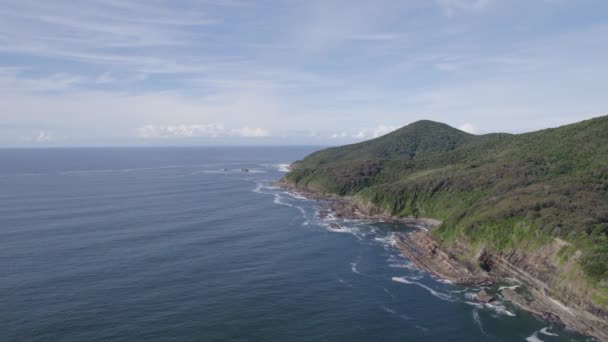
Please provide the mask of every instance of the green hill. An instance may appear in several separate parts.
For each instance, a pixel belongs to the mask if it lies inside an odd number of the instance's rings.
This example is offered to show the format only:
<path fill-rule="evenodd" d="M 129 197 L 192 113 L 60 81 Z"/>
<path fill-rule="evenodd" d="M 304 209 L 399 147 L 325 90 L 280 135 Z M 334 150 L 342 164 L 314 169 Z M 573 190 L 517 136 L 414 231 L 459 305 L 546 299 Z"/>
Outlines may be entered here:
<path fill-rule="evenodd" d="M 443 241 L 465 240 L 471 243 L 488 245 L 497 250 L 513 247 L 527 248 L 544 243 L 557 236 L 574 244 L 584 254 L 578 261 L 592 283 L 605 284 L 608 280 L 608 115 L 566 126 L 518 135 L 504 134 L 471 135 L 444 124 L 428 121 L 419 121 L 379 138 L 356 144 L 325 149 L 295 163 L 284 179 L 298 188 L 303 188 L 323 194 L 332 194 L 351 197 L 356 201 L 373 205 L 376 210 L 398 216 L 430 217 L 441 220 L 443 224 L 432 233 Z"/>
<path fill-rule="evenodd" d="M 340 160 L 383 159 L 415 159 L 431 154 L 450 151 L 474 139 L 475 136 L 461 131 L 444 124 L 431 121 L 423 120 L 409 125 L 381 137 L 361 143 L 340 147 L 331 148 L 314 153 L 306 158 L 306 162 L 320 164 Z"/>

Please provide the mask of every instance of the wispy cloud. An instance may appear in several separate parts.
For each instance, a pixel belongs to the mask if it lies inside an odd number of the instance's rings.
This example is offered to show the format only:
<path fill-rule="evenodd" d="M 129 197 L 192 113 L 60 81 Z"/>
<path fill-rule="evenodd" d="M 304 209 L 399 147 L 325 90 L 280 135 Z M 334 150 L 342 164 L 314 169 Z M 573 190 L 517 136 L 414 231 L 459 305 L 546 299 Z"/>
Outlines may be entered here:
<path fill-rule="evenodd" d="M 52 132 L 48 131 L 41 130 L 36 133 L 32 134 L 33 135 L 22 136 L 20 140 L 27 143 L 43 144 L 54 143 L 67 139 L 67 137 L 59 136 Z"/>
<path fill-rule="evenodd" d="M 0 145 L 21 142 L 26 135 L 32 143 L 42 130 L 41 143 L 49 136 L 69 136 L 72 144 L 95 140 L 100 144 L 116 141 L 131 142 L 176 139 L 239 139 L 263 137 L 278 143 L 294 138 L 301 143 L 342 143 L 377 137 L 407 122 L 425 118 L 444 122 L 478 132 L 503 130 L 521 131 L 574 121 L 604 113 L 608 107 L 601 82 L 608 77 L 608 21 L 593 14 L 608 9 L 608 4 L 599 0 L 573 4 L 565 1 L 423 0 L 400 1 L 380 0 L 375 2 L 340 0 L 282 1 L 277 2 L 165 0 L 145 1 L 92 0 L 86 2 L 58 1 L 6 0 L 0 10 Z"/>
<path fill-rule="evenodd" d="M 332 139 L 346 139 L 363 140 L 375 138 L 382 136 L 391 132 L 399 128 L 397 126 L 393 126 L 381 124 L 373 128 L 355 129 L 347 131 L 342 131 L 330 133 L 329 136 Z"/>
<path fill-rule="evenodd" d="M 199 69 L 207 61 L 181 57 L 160 50 L 179 46 L 186 47 L 195 37 L 200 38 L 200 34 L 194 34 L 193 27 L 212 25 L 217 21 L 209 18 L 202 9 L 174 6 L 168 1 L 142 2 L 138 1 L 124 2 L 105 0 L 90 1 L 85 3 L 60 0 L 51 2 L 43 2 L 24 0 L 5 3 L 0 11 L 0 52 L 33 55 L 47 58 L 66 59 L 80 62 L 129 68 L 137 67 L 146 73 L 165 72 L 188 72 Z"/>
<path fill-rule="evenodd" d="M 349 39 L 353 40 L 364 41 L 389 41 L 399 39 L 403 37 L 403 35 L 398 33 L 383 32 L 383 33 L 360 34 L 349 37 Z"/>
<path fill-rule="evenodd" d="M 13 91 L 18 90 L 29 92 L 58 91 L 63 91 L 71 88 L 83 82 L 83 78 L 77 75 L 72 75 L 59 73 L 41 77 L 23 77 L 22 74 L 24 69 L 14 68 L 6 68 L 4 69 L 0 69 L 0 89 Z"/>
<path fill-rule="evenodd" d="M 214 138 L 235 136 L 240 137 L 253 138 L 266 137 L 271 136 L 269 132 L 262 128 L 256 128 L 246 127 L 231 129 L 227 129 L 223 123 L 214 123 L 212 124 L 190 124 L 168 125 L 147 125 L 143 126 L 138 129 L 138 137 L 145 139 L 172 138 Z"/>
<path fill-rule="evenodd" d="M 495 0 L 435 0 L 440 7 L 445 15 L 451 16 L 460 11 L 479 11 L 487 8 L 495 2 Z"/>

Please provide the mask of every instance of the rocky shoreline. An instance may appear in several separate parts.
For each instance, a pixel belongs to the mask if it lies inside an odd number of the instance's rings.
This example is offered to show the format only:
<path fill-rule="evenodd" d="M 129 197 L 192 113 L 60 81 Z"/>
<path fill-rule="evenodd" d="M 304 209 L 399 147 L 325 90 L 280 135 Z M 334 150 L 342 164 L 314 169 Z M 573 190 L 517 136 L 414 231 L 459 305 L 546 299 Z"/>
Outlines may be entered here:
<path fill-rule="evenodd" d="M 350 198 L 341 196 L 321 194 L 315 192 L 307 189 L 296 188 L 290 183 L 283 181 L 278 181 L 274 185 L 295 193 L 303 197 L 316 200 L 320 206 L 319 214 L 322 219 L 331 213 L 337 218 L 346 219 L 381 220 L 397 222 L 421 228 L 427 231 L 441 224 L 441 221 L 429 218 L 400 217 L 389 215 L 362 203 L 357 203 Z"/>
<path fill-rule="evenodd" d="M 533 255 L 525 252 L 512 251 L 501 253 L 496 253 L 483 249 L 475 255 L 476 264 L 468 260 L 458 257 L 469 252 L 469 247 L 461 243 L 456 243 L 452 246 L 444 247 L 427 232 L 419 230 L 409 234 L 400 234 L 397 240 L 397 248 L 419 267 L 442 278 L 457 284 L 468 285 L 487 285 L 505 283 L 515 284 L 515 286 L 501 288 L 500 295 L 506 300 L 527 311 L 545 320 L 572 328 L 584 334 L 595 337 L 600 341 L 608 341 L 608 314 L 579 297 L 575 296 L 565 297 L 566 292 L 558 292 L 549 285 L 551 276 L 545 277 L 535 274 L 539 268 Z"/>
<path fill-rule="evenodd" d="M 555 289 L 553 276 L 557 275 L 551 260 L 564 242 L 558 241 L 535 253 L 515 250 L 498 253 L 482 247 L 479 251 L 472 251 L 471 246 L 463 242 L 456 242 L 445 245 L 433 238 L 429 232 L 442 222 L 428 218 L 397 217 L 389 215 L 366 203 L 360 203 L 350 198 L 328 195 L 322 195 L 308 189 L 296 188 L 288 182 L 280 181 L 277 185 L 288 190 L 296 192 L 304 197 L 317 200 L 321 207 L 319 214 L 321 218 L 330 214 L 338 218 L 353 219 L 373 219 L 397 222 L 420 228 L 412 233 L 396 233 L 396 247 L 419 268 L 441 278 L 457 284 L 476 286 L 486 286 L 494 284 L 511 284 L 516 286 L 502 287 L 497 295 L 521 308 L 545 320 L 566 326 L 602 341 L 608 342 L 608 312 L 597 308 L 573 288 Z M 486 302 L 494 300 L 494 296 L 486 292 L 477 294 L 477 301 Z"/>

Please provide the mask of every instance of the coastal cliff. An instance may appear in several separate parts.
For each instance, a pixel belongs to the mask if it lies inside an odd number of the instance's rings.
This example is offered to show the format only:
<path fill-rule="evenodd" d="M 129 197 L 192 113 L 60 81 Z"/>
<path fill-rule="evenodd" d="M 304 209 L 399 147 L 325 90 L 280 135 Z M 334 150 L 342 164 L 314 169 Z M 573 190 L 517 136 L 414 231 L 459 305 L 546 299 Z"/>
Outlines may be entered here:
<path fill-rule="evenodd" d="M 608 341 L 608 311 L 598 307 L 589 299 L 586 284 L 575 279 L 568 281 L 560 279 L 558 268 L 571 266 L 560 264 L 558 254 L 564 242 L 558 239 L 536 250 L 522 250 L 512 249 L 499 253 L 483 248 L 476 251 L 471 249 L 470 245 L 459 243 L 448 246 L 443 246 L 422 229 L 411 234 L 398 236 L 397 247 L 419 267 L 440 277 L 458 284 L 474 285 L 508 284 L 516 286 L 502 288 L 499 292 L 502 297 L 523 309 L 549 321 L 566 325 L 584 334 L 596 337 L 601 341 Z"/>
<path fill-rule="evenodd" d="M 319 151 L 296 163 L 282 181 L 282 185 L 318 198 L 330 199 L 334 210 L 345 216 L 372 217 L 405 221 L 428 228 L 409 235 L 400 234 L 396 246 L 421 268 L 459 284 L 487 284 L 510 283 L 521 287 L 502 289 L 500 296 L 543 318 L 562 323 L 604 341 L 608 341 L 608 117 L 601 117 L 572 125 L 519 135 L 500 134 L 472 135 L 443 124 L 427 121 L 417 122 L 387 135 L 367 142 Z"/>

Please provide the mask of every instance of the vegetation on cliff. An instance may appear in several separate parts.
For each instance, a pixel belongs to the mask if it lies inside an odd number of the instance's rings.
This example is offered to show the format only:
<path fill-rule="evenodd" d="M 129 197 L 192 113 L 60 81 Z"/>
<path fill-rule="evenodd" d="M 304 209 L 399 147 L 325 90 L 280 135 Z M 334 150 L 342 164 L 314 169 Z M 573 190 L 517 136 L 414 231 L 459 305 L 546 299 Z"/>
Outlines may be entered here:
<path fill-rule="evenodd" d="M 498 134 L 472 135 L 444 124 L 430 121 L 418 121 L 384 136 L 365 142 L 321 150 L 294 164 L 291 172 L 284 179 L 299 188 L 304 188 L 321 193 L 348 196 L 362 203 L 372 204 L 377 210 L 399 216 L 433 217 L 444 222 L 434 233 L 435 236 L 445 241 L 464 238 L 473 243 L 484 244 L 498 250 L 514 247 L 521 248 L 544 244 L 556 236 L 571 243 L 583 253 L 577 256 L 577 261 L 592 284 L 604 288 L 608 280 L 608 115 L 570 125 L 524 134 Z M 564 257 L 571 257 L 567 250 L 563 252 Z M 600 303 L 608 298 L 597 298 Z"/>

